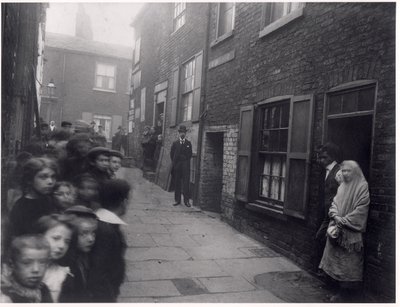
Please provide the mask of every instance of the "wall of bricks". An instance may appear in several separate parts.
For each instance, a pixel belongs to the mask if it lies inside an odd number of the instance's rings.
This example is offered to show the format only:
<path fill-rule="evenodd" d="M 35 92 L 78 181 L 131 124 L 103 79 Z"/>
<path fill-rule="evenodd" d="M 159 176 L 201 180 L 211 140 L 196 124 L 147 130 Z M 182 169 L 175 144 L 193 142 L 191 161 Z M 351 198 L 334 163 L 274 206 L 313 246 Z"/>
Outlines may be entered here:
<path fill-rule="evenodd" d="M 205 122 L 205 128 L 238 124 L 240 106 L 251 105 L 268 98 L 286 95 L 301 95 L 314 94 L 315 103 L 312 146 L 313 152 L 323 141 L 325 93 L 331 88 L 349 82 L 359 80 L 378 80 L 377 91 L 369 185 L 371 193 L 371 204 L 366 239 L 365 289 L 383 301 L 394 301 L 394 269 L 395 260 L 394 240 L 395 226 L 394 203 L 395 119 L 394 115 L 395 97 L 394 70 L 395 18 L 394 3 L 307 3 L 300 18 L 269 34 L 260 38 L 262 3 L 236 3 L 234 35 L 209 48 L 209 62 L 234 51 L 234 59 L 208 70 L 206 102 L 208 112 Z M 314 269 L 319 261 L 314 253 L 315 248 L 314 235 L 319 223 L 317 214 L 320 171 L 313 155 L 312 160 L 307 217 L 305 221 L 287 216 L 285 221 L 248 210 L 243 203 L 235 202 L 233 190 L 222 194 L 223 212 L 225 220 L 238 229 L 273 247 L 309 270 Z M 212 5 L 210 25 L 210 43 L 215 37 L 216 4 Z M 236 170 L 236 160 L 231 171 L 234 177 Z"/>

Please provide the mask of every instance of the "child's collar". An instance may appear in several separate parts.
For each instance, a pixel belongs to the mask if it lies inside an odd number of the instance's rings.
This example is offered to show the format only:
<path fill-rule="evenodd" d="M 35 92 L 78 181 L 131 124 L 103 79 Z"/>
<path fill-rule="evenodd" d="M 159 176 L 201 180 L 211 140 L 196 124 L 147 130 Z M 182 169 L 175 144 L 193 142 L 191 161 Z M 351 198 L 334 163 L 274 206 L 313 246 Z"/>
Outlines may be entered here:
<path fill-rule="evenodd" d="M 103 208 L 100 208 L 95 212 L 99 220 L 107 223 L 114 224 L 123 225 L 127 225 L 121 218 L 111 211 Z"/>

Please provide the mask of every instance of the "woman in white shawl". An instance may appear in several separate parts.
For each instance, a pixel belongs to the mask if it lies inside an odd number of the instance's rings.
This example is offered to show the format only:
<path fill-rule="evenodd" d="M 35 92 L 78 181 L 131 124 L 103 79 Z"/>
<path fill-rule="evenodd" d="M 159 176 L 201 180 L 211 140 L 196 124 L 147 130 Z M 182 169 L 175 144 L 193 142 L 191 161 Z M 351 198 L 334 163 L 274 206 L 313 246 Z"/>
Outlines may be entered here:
<path fill-rule="evenodd" d="M 319 267 L 328 275 L 335 280 L 339 282 L 340 289 L 338 293 L 331 298 L 331 302 L 341 302 L 351 300 L 351 296 L 357 292 L 356 290 L 360 285 L 363 278 L 363 264 L 364 260 L 363 249 L 363 234 L 366 230 L 367 221 L 370 199 L 369 195 L 368 184 L 357 162 L 353 161 L 343 161 L 341 167 L 343 181 L 340 185 L 328 213 L 331 220 L 327 232 L 328 239 L 324 251 Z"/>

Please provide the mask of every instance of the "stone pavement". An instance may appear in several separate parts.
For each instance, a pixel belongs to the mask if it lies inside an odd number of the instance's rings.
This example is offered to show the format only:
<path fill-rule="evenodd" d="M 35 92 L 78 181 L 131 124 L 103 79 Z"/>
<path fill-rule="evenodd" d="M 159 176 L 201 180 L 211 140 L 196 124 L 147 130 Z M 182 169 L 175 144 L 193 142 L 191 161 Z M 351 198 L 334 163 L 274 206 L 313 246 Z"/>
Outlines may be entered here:
<path fill-rule="evenodd" d="M 173 303 L 177 302 L 206 303 L 266 303 L 289 302 L 323 302 L 327 292 L 320 281 L 303 271 L 289 260 L 260 243 L 240 233 L 219 219 L 219 214 L 204 212 L 195 207 L 188 208 L 182 205 L 177 207 L 171 206 L 174 202 L 173 193 L 168 193 L 156 185 L 144 179 L 140 170 L 135 168 L 122 168 L 120 174 L 132 184 L 130 205 L 124 220 L 129 224 L 124 229 L 127 239 L 128 247 L 126 255 L 127 269 L 127 276 L 121 290 L 119 302 L 146 302 L 151 303 L 158 302 Z"/>

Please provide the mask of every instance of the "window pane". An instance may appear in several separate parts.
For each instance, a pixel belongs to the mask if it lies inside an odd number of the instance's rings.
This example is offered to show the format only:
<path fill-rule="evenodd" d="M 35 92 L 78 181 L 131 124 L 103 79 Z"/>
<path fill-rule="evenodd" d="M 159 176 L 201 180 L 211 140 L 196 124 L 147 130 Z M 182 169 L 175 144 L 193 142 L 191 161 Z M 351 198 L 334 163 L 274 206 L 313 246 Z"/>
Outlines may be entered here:
<path fill-rule="evenodd" d="M 100 75 L 105 75 L 106 71 L 106 67 L 104 65 L 100 64 L 98 64 L 97 67 L 97 74 Z"/>
<path fill-rule="evenodd" d="M 192 111 L 193 101 L 193 93 L 190 93 L 188 96 L 188 103 L 186 120 L 191 120 Z"/>
<path fill-rule="evenodd" d="M 289 104 L 283 104 L 281 108 L 281 127 L 288 127 L 289 123 Z"/>
<path fill-rule="evenodd" d="M 356 112 L 357 110 L 357 92 L 351 92 L 343 95 L 343 113 Z"/>
<path fill-rule="evenodd" d="M 269 145 L 270 135 L 270 131 L 268 130 L 263 130 L 262 133 L 262 139 L 261 141 L 262 150 L 268 151 L 270 150 Z"/>
<path fill-rule="evenodd" d="M 284 178 L 281 178 L 281 188 L 280 199 L 278 200 L 284 201 L 285 191 L 285 186 L 286 168 L 286 157 L 282 157 L 283 161 L 282 162 L 282 177 Z"/>
<path fill-rule="evenodd" d="M 233 3 L 220 3 L 220 12 L 219 19 L 218 32 L 218 36 L 222 35 L 232 30 L 233 26 L 232 27 L 233 7 Z"/>
<path fill-rule="evenodd" d="M 102 86 L 102 77 L 101 76 L 97 76 L 96 79 L 96 86 L 97 88 L 101 88 Z"/>
<path fill-rule="evenodd" d="M 114 89 L 114 79 L 113 78 L 109 78 L 108 81 L 108 88 L 110 89 Z"/>
<path fill-rule="evenodd" d="M 272 9 L 270 23 L 271 23 L 279 19 L 283 16 L 284 16 L 284 9 L 285 3 L 273 3 L 272 5 Z"/>
<path fill-rule="evenodd" d="M 265 197 L 269 197 L 269 189 L 270 191 L 269 185 L 270 177 L 268 176 L 261 176 L 261 196 Z"/>
<path fill-rule="evenodd" d="M 272 107 L 271 109 L 270 107 L 268 123 L 268 128 L 275 128 L 279 127 L 280 112 L 280 108 L 278 107 Z"/>
<path fill-rule="evenodd" d="M 375 94 L 375 88 L 371 88 L 369 89 L 363 90 L 359 92 L 358 109 L 359 111 L 372 110 L 373 110 L 374 106 Z"/>
<path fill-rule="evenodd" d="M 280 130 L 280 140 L 279 151 L 284 152 L 288 151 L 287 150 L 288 135 L 288 131 L 287 129 L 284 129 Z"/>
<path fill-rule="evenodd" d="M 269 150 L 272 151 L 279 151 L 279 130 L 271 130 L 270 133 L 271 137 L 270 139 L 270 143 Z"/>
<path fill-rule="evenodd" d="M 329 99 L 329 107 L 328 114 L 331 115 L 341 113 L 341 95 L 337 95 L 335 96 L 331 96 Z"/>
<path fill-rule="evenodd" d="M 269 128 L 268 127 L 268 122 L 269 110 L 267 107 L 264 111 L 263 122 L 263 126 L 262 124 L 263 129 Z"/>

